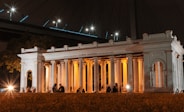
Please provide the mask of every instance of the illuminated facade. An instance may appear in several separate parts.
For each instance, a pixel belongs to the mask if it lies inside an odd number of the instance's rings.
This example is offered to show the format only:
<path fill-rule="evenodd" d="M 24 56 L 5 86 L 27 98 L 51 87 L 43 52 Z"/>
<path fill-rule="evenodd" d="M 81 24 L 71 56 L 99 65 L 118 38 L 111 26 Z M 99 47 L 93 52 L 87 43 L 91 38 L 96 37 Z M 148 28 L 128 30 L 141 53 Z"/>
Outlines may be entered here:
<path fill-rule="evenodd" d="M 83 44 L 79 43 L 78 46 L 70 47 L 66 45 L 62 48 L 50 47 L 52 49 L 42 50 L 36 47 L 29 49 L 21 48 L 21 54 L 17 54 L 21 59 L 21 83 L 20 81 L 21 92 L 28 87 L 35 87 L 37 92 L 45 92 L 52 91 L 52 87 L 56 82 L 59 86 L 60 82 L 65 88 L 66 93 L 76 92 L 79 87 L 84 89 L 87 93 L 91 93 L 95 92 L 99 93 L 105 91 L 107 86 L 113 87 L 117 82 L 119 91 L 124 92 L 130 91 L 131 92 L 171 92 L 177 89 L 182 90 L 184 89 L 183 84 L 184 79 L 183 74 L 183 55 L 184 51 L 182 46 L 175 36 L 172 35 L 172 31 L 166 31 L 165 33 L 151 34 L 143 34 L 143 39 L 137 40 L 132 40 L 128 38 L 124 41 L 115 42 L 111 40 L 107 43 L 100 43 L 94 42 L 90 44 Z M 130 85 L 130 90 L 126 90 L 126 85 Z"/>

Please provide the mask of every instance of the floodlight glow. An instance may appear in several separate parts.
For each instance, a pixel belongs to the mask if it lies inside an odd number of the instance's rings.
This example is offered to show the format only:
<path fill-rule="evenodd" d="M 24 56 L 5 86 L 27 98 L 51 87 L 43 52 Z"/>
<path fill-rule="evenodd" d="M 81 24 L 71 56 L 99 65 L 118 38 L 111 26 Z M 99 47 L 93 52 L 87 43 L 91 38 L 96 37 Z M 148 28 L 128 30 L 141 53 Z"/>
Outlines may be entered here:
<path fill-rule="evenodd" d="M 127 91 L 128 90 L 130 89 L 130 85 L 128 83 L 126 86 Z"/>
<path fill-rule="evenodd" d="M 13 91 L 14 90 L 14 86 L 10 85 L 7 86 L 8 91 Z"/>

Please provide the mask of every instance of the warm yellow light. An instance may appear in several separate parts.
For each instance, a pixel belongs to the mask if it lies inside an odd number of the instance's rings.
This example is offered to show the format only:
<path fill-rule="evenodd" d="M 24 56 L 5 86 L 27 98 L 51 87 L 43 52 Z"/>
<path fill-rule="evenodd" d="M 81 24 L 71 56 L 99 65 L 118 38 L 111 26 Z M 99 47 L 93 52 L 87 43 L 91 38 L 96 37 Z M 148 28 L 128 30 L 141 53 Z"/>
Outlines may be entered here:
<path fill-rule="evenodd" d="M 14 90 L 14 86 L 10 85 L 7 86 L 8 91 L 13 91 Z"/>
<path fill-rule="evenodd" d="M 130 85 L 128 83 L 126 86 L 127 91 L 128 90 L 130 89 Z"/>

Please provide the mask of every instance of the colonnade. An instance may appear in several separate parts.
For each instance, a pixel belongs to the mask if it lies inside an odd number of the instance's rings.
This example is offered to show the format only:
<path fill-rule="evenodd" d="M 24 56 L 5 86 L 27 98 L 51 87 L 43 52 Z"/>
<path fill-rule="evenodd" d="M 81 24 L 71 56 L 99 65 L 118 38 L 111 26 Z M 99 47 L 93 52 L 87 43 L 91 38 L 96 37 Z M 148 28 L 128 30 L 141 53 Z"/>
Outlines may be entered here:
<path fill-rule="evenodd" d="M 42 91 L 46 92 L 52 90 L 52 87 L 56 82 L 59 86 L 60 82 L 65 88 L 65 92 L 67 93 L 76 92 L 78 88 L 80 88 L 84 89 L 87 93 L 100 92 L 105 92 L 107 87 L 109 85 L 112 89 L 116 82 L 118 85 L 118 90 L 122 92 L 127 92 L 126 87 L 126 85 L 130 85 L 131 89 L 128 91 L 137 92 L 143 92 L 144 88 L 144 78 L 143 73 L 144 75 L 143 64 L 143 57 L 141 56 L 137 57 L 130 55 L 126 55 L 125 57 L 117 56 L 102 57 L 84 58 L 72 59 L 54 60 L 45 62 L 44 77 Z"/>

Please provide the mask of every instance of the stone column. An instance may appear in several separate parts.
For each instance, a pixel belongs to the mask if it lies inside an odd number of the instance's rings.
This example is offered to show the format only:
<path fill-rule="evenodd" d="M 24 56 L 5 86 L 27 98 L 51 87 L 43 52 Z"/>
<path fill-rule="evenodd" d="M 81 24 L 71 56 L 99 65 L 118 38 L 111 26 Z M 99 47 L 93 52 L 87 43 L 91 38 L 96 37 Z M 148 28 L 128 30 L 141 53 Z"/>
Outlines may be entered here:
<path fill-rule="evenodd" d="M 57 72 L 57 82 L 58 86 L 57 84 L 58 88 L 59 88 L 59 84 L 61 84 L 61 64 L 57 64 L 57 69 L 58 67 Z"/>
<path fill-rule="evenodd" d="M 160 62 L 158 60 L 157 64 L 158 68 L 158 87 L 162 87 L 162 79 L 161 66 Z"/>
<path fill-rule="evenodd" d="M 79 58 L 79 86 L 83 89 L 84 89 L 83 84 L 83 64 L 82 60 L 83 62 L 82 58 Z"/>
<path fill-rule="evenodd" d="M 180 56 L 178 58 L 178 69 L 180 77 L 179 80 L 179 88 L 180 90 L 184 90 L 184 84 L 182 83 L 184 83 L 183 70 L 183 58 L 184 57 Z"/>
<path fill-rule="evenodd" d="M 127 75 L 128 70 L 127 65 L 127 59 L 123 59 L 122 61 L 123 65 L 123 91 L 126 91 L 127 79 L 128 73 Z"/>
<path fill-rule="evenodd" d="M 46 80 L 45 84 L 46 82 L 45 86 L 46 88 L 45 92 L 49 92 L 50 90 L 50 65 L 48 64 L 46 64 L 45 67 Z"/>
<path fill-rule="evenodd" d="M 106 88 L 106 66 L 104 65 L 106 65 L 104 61 L 105 60 L 101 60 L 100 67 L 101 65 L 101 86 L 103 86 L 102 90 L 100 91 L 105 92 Z"/>
<path fill-rule="evenodd" d="M 128 78 L 127 76 L 128 80 L 128 84 L 130 85 L 130 90 L 128 91 L 132 92 L 134 84 L 133 83 L 133 75 L 132 70 L 133 72 L 132 68 L 133 64 L 132 63 L 132 55 L 127 55 L 128 59 Z"/>
<path fill-rule="evenodd" d="M 82 84 L 84 85 L 82 86 L 86 92 L 86 68 L 87 64 L 85 63 L 83 63 L 83 81 L 82 79 L 83 83 Z"/>
<path fill-rule="evenodd" d="M 110 68 L 111 74 L 111 84 L 110 85 L 112 89 L 115 83 L 114 72 L 114 56 L 111 56 L 110 59 L 110 64 L 111 70 Z"/>
<path fill-rule="evenodd" d="M 38 77 L 39 79 L 38 73 L 39 73 L 38 70 L 38 65 L 39 65 L 38 61 L 35 60 L 33 63 L 32 76 L 32 87 L 36 89 L 36 93 L 37 91 L 39 86 L 38 85 Z M 39 74 L 39 75 L 40 75 L 41 74 Z"/>
<path fill-rule="evenodd" d="M 138 74 L 139 78 L 139 92 L 143 92 L 143 83 L 144 85 L 143 80 L 144 82 L 143 77 L 143 59 L 141 58 L 139 59 L 138 60 L 138 68 L 139 66 L 138 72 L 139 76 Z"/>
<path fill-rule="evenodd" d="M 172 50 L 168 50 L 164 52 L 166 52 L 166 77 L 165 75 L 166 81 L 166 89 L 167 87 L 169 91 L 172 92 L 173 92 L 174 88 L 173 89 L 174 84 L 173 86 L 173 81 L 170 80 L 174 80 L 173 77 L 173 70 L 172 66 L 173 68 L 172 64 L 173 65 L 171 60 L 173 60 L 172 57 L 173 57 L 172 54 L 173 51 Z"/>
<path fill-rule="evenodd" d="M 60 61 L 60 73 L 61 83 L 63 86 L 65 81 L 64 78 L 65 80 L 65 75 L 64 70 L 65 72 L 64 67 L 64 62 L 62 61 Z"/>
<path fill-rule="evenodd" d="M 74 61 L 73 61 L 69 64 L 71 65 L 70 72 L 70 92 L 74 92 L 75 90 L 74 85 L 75 87 L 75 83 L 74 80 L 76 80 L 75 77 L 76 74 L 75 71 L 77 68 L 74 67 L 76 66 Z"/>
<path fill-rule="evenodd" d="M 55 71 L 54 73 L 55 65 L 55 61 L 51 61 L 51 72 L 50 85 L 51 89 L 50 87 L 51 91 L 51 93 L 52 91 L 53 93 L 52 88 L 55 82 L 54 81 L 54 75 Z"/>
<path fill-rule="evenodd" d="M 107 75 L 108 75 L 106 71 L 107 71 L 106 68 L 107 63 L 108 62 L 104 61 L 104 67 L 103 65 L 104 75 L 104 88 L 106 92 L 107 84 Z"/>
<path fill-rule="evenodd" d="M 37 87 L 35 88 L 36 90 L 36 92 L 43 92 L 43 89 L 42 91 L 44 84 L 44 80 L 43 82 L 44 78 L 43 75 L 44 77 L 43 70 L 43 64 L 41 60 L 38 60 L 37 63 L 37 82 L 36 80 L 37 84 Z"/>
<path fill-rule="evenodd" d="M 26 82 L 27 78 L 27 73 L 25 71 L 25 67 L 24 69 L 25 65 L 24 62 L 21 61 L 20 65 L 21 63 L 21 73 L 20 80 L 21 78 L 20 85 L 20 92 L 25 92 L 26 91 L 26 87 L 27 83 L 26 85 L 27 80 Z"/>
<path fill-rule="evenodd" d="M 41 87 L 41 91 L 42 93 L 45 92 L 45 84 L 46 80 L 45 82 L 46 78 L 45 77 L 44 64 L 45 63 L 41 62 L 41 85 L 42 83 Z"/>
<path fill-rule="evenodd" d="M 65 64 L 65 79 L 66 77 L 65 82 L 66 80 L 65 85 L 65 92 L 68 93 L 69 91 L 69 78 L 68 74 L 69 76 L 68 69 L 68 59 L 66 59 L 64 60 Z"/>
<path fill-rule="evenodd" d="M 110 61 L 107 61 L 108 70 L 107 71 L 109 72 L 106 73 L 108 78 L 107 77 L 108 81 L 108 86 L 112 87 L 111 86 L 111 70 Z"/>
<path fill-rule="evenodd" d="M 96 57 L 94 57 L 94 91 L 98 93 L 99 91 L 99 71 L 98 58 Z"/>
<path fill-rule="evenodd" d="M 74 91 L 76 92 L 80 85 L 78 84 L 80 84 L 79 77 L 79 70 L 78 61 L 73 61 L 74 67 L 74 78 L 73 76 L 74 80 Z"/>
<path fill-rule="evenodd" d="M 138 92 L 138 83 L 139 85 L 138 78 L 138 70 L 137 59 L 135 57 L 133 60 L 133 70 L 134 84 L 134 92 Z"/>
<path fill-rule="evenodd" d="M 92 65 L 91 61 L 88 61 L 87 64 L 87 92 L 90 93 L 92 92 Z"/>
<path fill-rule="evenodd" d="M 117 81 L 116 81 L 118 85 L 118 90 L 119 92 L 122 84 L 122 79 L 120 75 L 121 75 L 120 70 L 120 63 L 121 65 L 120 60 L 118 57 L 116 60 L 116 73 L 117 73 L 116 77 Z"/>

